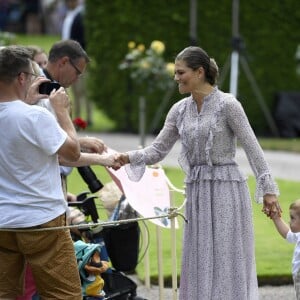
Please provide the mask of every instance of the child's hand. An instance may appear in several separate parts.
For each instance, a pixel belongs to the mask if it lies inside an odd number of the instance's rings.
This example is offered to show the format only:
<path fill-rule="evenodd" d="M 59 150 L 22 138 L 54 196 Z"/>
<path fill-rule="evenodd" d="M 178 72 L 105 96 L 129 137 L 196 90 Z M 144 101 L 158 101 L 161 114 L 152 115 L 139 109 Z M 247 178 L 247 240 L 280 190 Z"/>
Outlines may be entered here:
<path fill-rule="evenodd" d="M 281 218 L 281 213 L 279 212 L 275 212 L 277 213 L 274 213 L 269 217 L 273 220 L 280 218 Z"/>
<path fill-rule="evenodd" d="M 265 195 L 264 196 L 263 203 L 263 207 L 262 211 L 270 218 L 273 219 L 273 216 L 277 215 L 281 216 L 282 211 L 276 196 L 275 195 L 267 194 Z"/>
<path fill-rule="evenodd" d="M 263 208 L 262 211 L 267 217 L 273 220 L 280 218 L 281 218 L 281 211 L 273 212 L 275 211 L 270 212 L 269 209 Z"/>

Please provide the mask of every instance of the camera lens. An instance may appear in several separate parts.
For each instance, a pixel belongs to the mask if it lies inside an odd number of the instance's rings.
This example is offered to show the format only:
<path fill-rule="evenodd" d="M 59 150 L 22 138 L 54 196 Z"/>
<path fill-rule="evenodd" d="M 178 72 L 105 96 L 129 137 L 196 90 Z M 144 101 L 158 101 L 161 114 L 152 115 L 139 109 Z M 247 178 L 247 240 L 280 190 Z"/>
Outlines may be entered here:
<path fill-rule="evenodd" d="M 82 166 L 84 167 L 79 167 L 77 168 L 79 173 L 85 182 L 88 186 L 91 192 L 94 193 L 98 191 L 103 188 L 103 184 L 100 182 L 91 168 L 92 167 L 86 166 Z"/>

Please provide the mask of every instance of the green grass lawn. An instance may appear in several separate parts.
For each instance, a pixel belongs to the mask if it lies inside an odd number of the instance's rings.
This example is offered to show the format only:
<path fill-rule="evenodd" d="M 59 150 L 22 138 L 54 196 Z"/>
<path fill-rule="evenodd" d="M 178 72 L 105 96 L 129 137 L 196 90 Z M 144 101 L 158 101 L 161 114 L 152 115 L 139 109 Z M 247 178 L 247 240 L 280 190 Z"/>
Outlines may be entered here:
<path fill-rule="evenodd" d="M 42 48 L 48 53 L 52 45 L 56 42 L 60 40 L 60 36 L 56 35 L 31 35 L 21 34 L 17 34 L 15 40 L 13 41 L 17 44 L 26 46 L 29 45 L 34 45 L 38 46 Z"/>
<path fill-rule="evenodd" d="M 300 153 L 300 139 L 298 138 L 265 138 L 259 137 L 259 142 L 263 149 L 267 150 L 282 151 L 286 151 L 291 152 Z"/>
<path fill-rule="evenodd" d="M 266 217 L 261 211 L 262 206 L 253 201 L 253 216 L 255 231 L 257 272 L 260 284 L 269 283 L 276 284 L 291 283 L 291 262 L 294 245 L 288 244 L 277 232 L 271 220 Z M 299 182 L 288 181 L 284 180 L 277 180 L 282 196 L 280 201 L 283 211 L 283 218 L 288 222 L 288 208 L 290 203 L 299 197 Z M 157 283 L 158 272 L 156 248 L 157 242 L 155 225 L 148 221 L 146 223 L 150 233 L 149 255 L 150 259 L 150 269 L 151 279 L 153 283 Z M 162 229 L 163 253 L 163 267 L 166 284 L 170 284 L 172 263 L 171 258 L 171 238 L 169 229 Z M 68 187 L 71 192 L 78 193 L 88 190 L 86 185 L 80 177 L 76 169 L 74 169 L 68 181 Z M 181 170 L 173 168 L 166 168 L 165 171 L 168 177 L 176 187 L 182 188 L 183 184 L 183 174 Z M 182 226 L 183 220 L 179 218 L 180 229 L 177 230 L 177 257 L 178 275 L 180 272 L 180 266 L 182 242 Z M 100 180 L 104 183 L 111 181 L 109 176 L 103 167 L 92 167 Z M 249 177 L 248 181 L 251 193 L 251 195 L 254 195 L 255 182 L 254 177 Z M 177 193 L 173 197 L 178 208 L 183 201 L 183 196 Z M 141 262 L 136 269 L 140 277 L 144 279 L 144 266 Z M 106 220 L 106 212 L 100 208 L 99 213 L 101 219 Z M 140 254 L 143 254 L 144 244 L 141 249 Z M 102 200 L 97 199 L 98 207 Z M 141 227 L 145 225 L 140 223 Z"/>

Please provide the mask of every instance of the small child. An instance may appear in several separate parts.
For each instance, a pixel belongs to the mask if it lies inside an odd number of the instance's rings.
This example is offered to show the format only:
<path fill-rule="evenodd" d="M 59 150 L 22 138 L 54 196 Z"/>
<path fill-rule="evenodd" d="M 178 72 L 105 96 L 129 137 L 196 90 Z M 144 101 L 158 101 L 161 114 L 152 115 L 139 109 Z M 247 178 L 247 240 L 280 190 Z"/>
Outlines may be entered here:
<path fill-rule="evenodd" d="M 290 205 L 289 210 L 290 215 L 290 219 L 289 226 L 288 226 L 277 213 L 272 219 L 275 225 L 277 230 L 281 235 L 284 239 L 285 238 L 288 242 L 296 244 L 294 251 L 292 262 L 292 272 L 295 290 L 296 292 L 296 300 L 300 300 L 300 198 Z"/>

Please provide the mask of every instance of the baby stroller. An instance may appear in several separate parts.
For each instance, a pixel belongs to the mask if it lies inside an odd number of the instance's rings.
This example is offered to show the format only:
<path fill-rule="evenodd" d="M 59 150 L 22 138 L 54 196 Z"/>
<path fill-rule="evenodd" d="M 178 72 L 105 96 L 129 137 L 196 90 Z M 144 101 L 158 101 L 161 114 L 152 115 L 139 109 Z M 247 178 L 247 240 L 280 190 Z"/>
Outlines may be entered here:
<path fill-rule="evenodd" d="M 96 297 L 87 296 L 84 291 L 84 285 L 86 284 L 86 280 L 88 276 L 83 267 L 91 258 L 93 251 L 99 251 L 100 253 L 101 261 L 108 261 L 110 253 L 107 251 L 104 239 L 105 234 L 101 228 L 94 228 L 80 230 L 80 233 L 72 233 L 79 270 L 83 286 L 83 299 L 86 300 L 139 300 L 147 300 L 138 296 L 136 291 L 137 287 L 136 283 L 128 277 L 121 271 L 115 268 L 110 268 L 105 272 L 100 274 L 104 282 L 104 283 L 102 296 Z M 89 217 L 94 223 L 98 222 L 99 218 L 94 199 L 98 197 L 88 197 L 88 192 L 77 195 L 77 201 L 68 203 L 70 210 L 72 207 L 77 209 L 77 214 L 75 219 L 77 224 L 87 223 L 86 218 Z M 78 208 L 84 217 L 79 218 L 80 212 L 78 215 Z M 83 237 L 88 240 L 88 244 L 82 241 Z M 76 243 L 78 247 L 76 251 Z M 74 224 L 74 221 L 70 222 Z M 91 252 L 88 255 L 87 252 Z"/>

